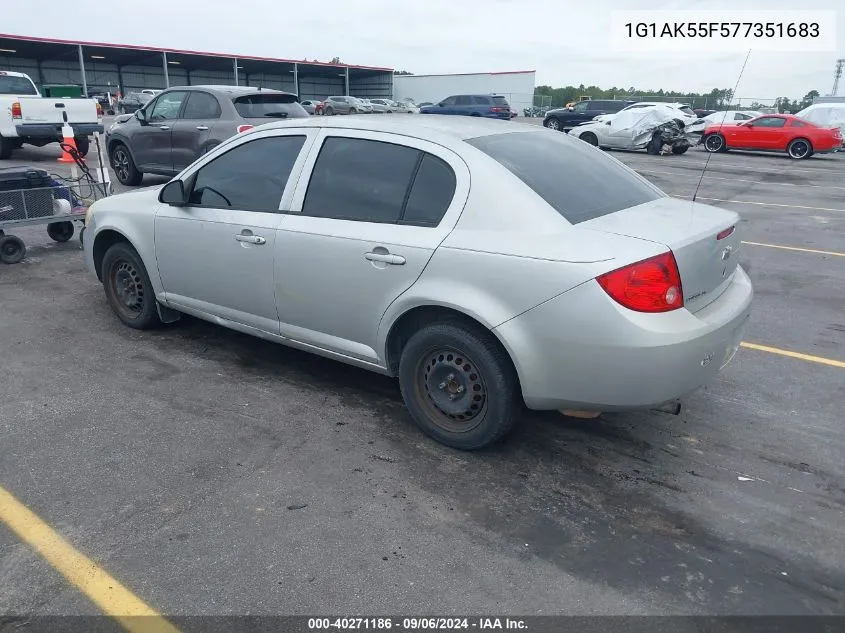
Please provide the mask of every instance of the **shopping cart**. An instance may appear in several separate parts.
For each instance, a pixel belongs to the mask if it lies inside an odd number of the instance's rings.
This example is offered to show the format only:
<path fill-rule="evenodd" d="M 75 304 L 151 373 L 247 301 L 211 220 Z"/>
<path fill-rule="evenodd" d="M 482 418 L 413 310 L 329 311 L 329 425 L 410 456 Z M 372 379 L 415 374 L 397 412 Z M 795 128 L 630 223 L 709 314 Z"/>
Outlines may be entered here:
<path fill-rule="evenodd" d="M 26 248 L 22 239 L 8 232 L 16 227 L 31 225 L 46 225 L 48 235 L 57 242 L 66 242 L 74 236 L 74 222 L 84 222 L 88 207 L 97 200 L 109 195 L 111 188 L 107 176 L 99 176 L 91 171 L 73 146 L 62 144 L 62 148 L 74 159 L 77 168 L 72 176 L 59 176 L 35 167 L 14 167 L 0 168 L 0 262 L 8 264 L 18 263 L 25 258 Z M 103 175 L 107 173 L 101 164 L 97 174 Z"/>

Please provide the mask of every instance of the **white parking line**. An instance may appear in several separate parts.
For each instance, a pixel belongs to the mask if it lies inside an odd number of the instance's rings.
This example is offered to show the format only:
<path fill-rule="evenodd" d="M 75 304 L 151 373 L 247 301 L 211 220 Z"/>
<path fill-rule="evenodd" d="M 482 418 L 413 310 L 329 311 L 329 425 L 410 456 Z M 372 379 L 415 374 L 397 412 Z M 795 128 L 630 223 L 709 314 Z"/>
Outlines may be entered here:
<path fill-rule="evenodd" d="M 734 204 L 741 204 L 782 208 L 795 209 L 799 209 L 845 213 L 845 209 L 835 208 L 828 208 L 808 206 L 762 202 L 753 201 L 731 200 L 697 196 L 696 200 L 727 203 Z M 671 194 L 673 198 L 692 198 L 692 194 Z"/>
<path fill-rule="evenodd" d="M 766 182 L 724 177 L 714 176 L 705 173 L 705 179 L 710 180 L 722 180 L 732 182 L 736 182 L 770 186 L 770 185 L 795 187 L 799 188 L 802 187 L 845 190 L 845 187 L 829 185 L 797 184 L 793 183 L 771 182 Z M 671 176 L 678 176 L 677 172 L 672 172 L 646 169 L 636 169 L 636 171 L 646 173 L 659 174 Z"/>

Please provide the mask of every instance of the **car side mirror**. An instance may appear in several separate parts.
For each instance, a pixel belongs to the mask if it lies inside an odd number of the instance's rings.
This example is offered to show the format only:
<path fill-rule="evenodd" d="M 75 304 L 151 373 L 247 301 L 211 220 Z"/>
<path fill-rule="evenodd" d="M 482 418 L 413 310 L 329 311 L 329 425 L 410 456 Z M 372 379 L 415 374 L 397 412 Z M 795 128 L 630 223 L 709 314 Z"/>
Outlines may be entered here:
<path fill-rule="evenodd" d="M 750 128 L 755 126 L 750 122 L 746 122 L 741 124 L 743 125 Z"/>
<path fill-rule="evenodd" d="M 566 108 L 568 109 L 566 110 L 570 111 L 574 111 L 574 107 L 572 106 L 570 106 Z"/>
<path fill-rule="evenodd" d="M 159 202 L 173 206 L 184 206 L 188 203 L 183 180 L 173 180 L 164 186 L 159 195 Z"/>
<path fill-rule="evenodd" d="M 444 107 L 444 102 L 441 102 L 437 104 L 439 108 L 440 107 Z"/>

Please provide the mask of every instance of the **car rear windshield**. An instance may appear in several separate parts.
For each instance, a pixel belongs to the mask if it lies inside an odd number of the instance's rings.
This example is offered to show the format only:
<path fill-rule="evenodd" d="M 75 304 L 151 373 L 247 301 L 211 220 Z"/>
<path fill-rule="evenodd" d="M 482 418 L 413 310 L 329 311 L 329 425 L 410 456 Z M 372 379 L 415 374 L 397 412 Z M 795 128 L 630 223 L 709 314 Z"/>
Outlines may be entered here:
<path fill-rule="evenodd" d="M 687 115 L 692 116 L 697 116 L 695 113 L 690 107 L 686 106 L 683 106 L 679 108 L 681 112 L 682 112 Z"/>
<path fill-rule="evenodd" d="M 0 94 L 13 95 L 37 95 L 38 93 L 29 80 L 24 77 L 11 76 L 7 75 L 0 75 Z"/>
<path fill-rule="evenodd" d="M 619 162 L 581 140 L 572 138 L 567 135 L 543 130 L 535 132 L 512 132 L 467 139 L 468 143 L 499 162 L 527 185 L 572 224 L 579 223 L 651 201 L 666 195 Z"/>
<path fill-rule="evenodd" d="M 505 97 L 501 96 L 494 96 L 493 98 L 493 102 L 494 106 L 503 107 L 509 107 L 509 105 Z"/>
<path fill-rule="evenodd" d="M 246 118 L 300 118 L 309 116 L 294 95 L 284 94 L 263 93 L 236 97 L 233 101 L 236 110 L 241 117 Z"/>

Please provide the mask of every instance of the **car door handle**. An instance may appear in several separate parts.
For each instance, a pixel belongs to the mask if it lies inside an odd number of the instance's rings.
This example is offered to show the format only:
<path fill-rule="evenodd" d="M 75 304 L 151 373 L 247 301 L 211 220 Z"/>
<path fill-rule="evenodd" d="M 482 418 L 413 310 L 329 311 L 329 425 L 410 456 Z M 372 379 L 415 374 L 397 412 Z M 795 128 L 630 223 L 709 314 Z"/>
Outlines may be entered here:
<path fill-rule="evenodd" d="M 170 130 L 170 126 L 164 125 L 160 126 L 159 125 L 159 129 L 164 130 Z"/>
<path fill-rule="evenodd" d="M 208 126 L 200 125 L 195 127 L 197 128 L 195 129 L 202 131 L 206 131 L 209 129 Z"/>
<path fill-rule="evenodd" d="M 261 236 L 252 235 L 236 234 L 235 239 L 236 241 L 259 245 L 263 245 L 266 243 L 266 239 Z"/>
<path fill-rule="evenodd" d="M 365 258 L 370 261 L 384 263 L 394 265 L 404 265 L 407 260 L 403 257 L 398 255 L 387 253 L 369 252 L 365 254 Z"/>

